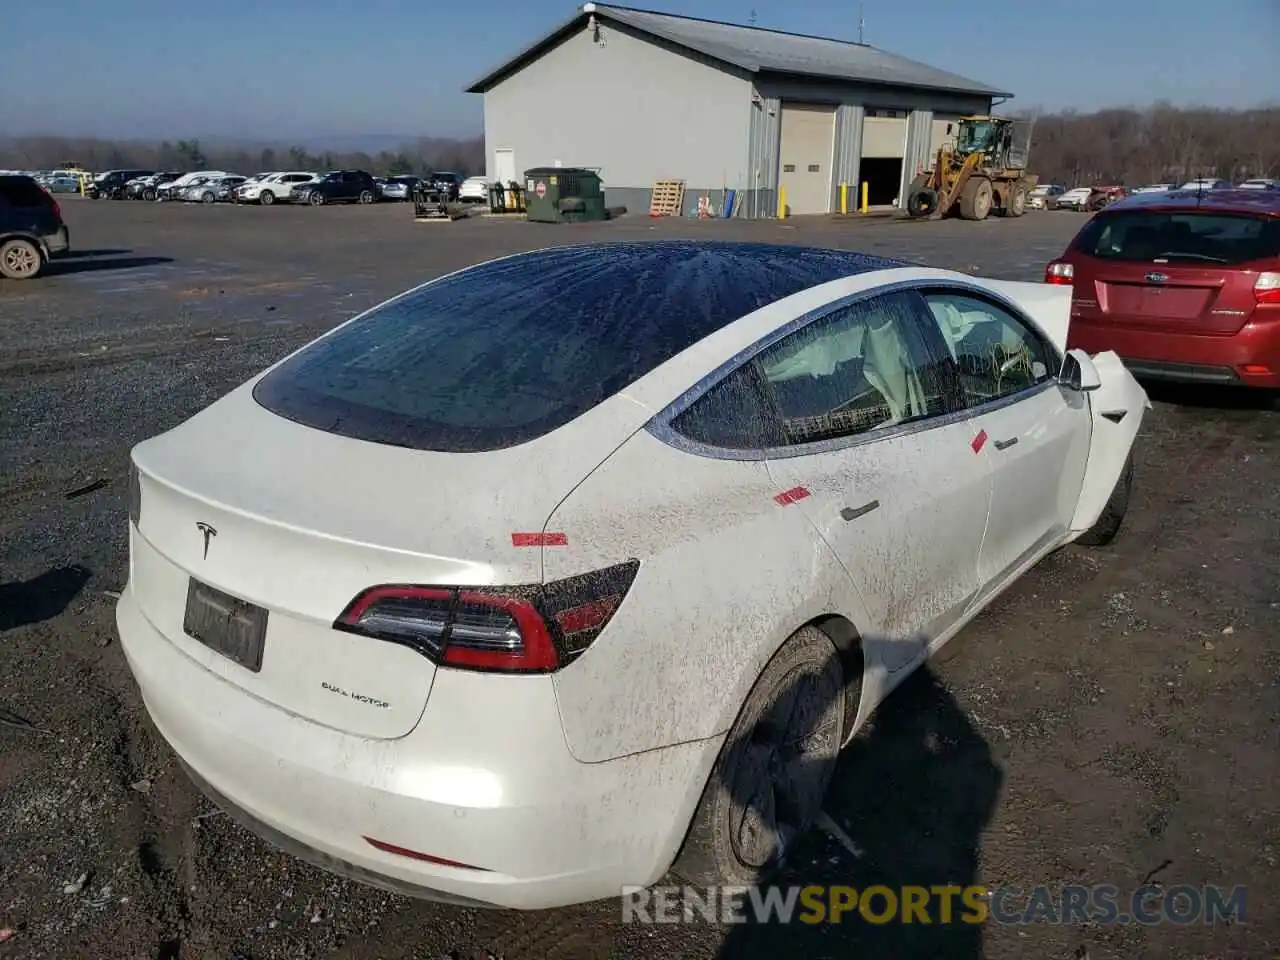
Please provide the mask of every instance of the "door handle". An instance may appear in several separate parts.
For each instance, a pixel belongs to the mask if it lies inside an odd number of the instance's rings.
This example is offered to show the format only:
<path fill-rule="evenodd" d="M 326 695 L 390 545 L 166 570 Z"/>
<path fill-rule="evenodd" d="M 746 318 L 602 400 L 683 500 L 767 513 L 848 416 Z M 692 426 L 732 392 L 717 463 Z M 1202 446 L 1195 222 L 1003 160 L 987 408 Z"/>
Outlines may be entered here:
<path fill-rule="evenodd" d="M 839 513 L 844 521 L 852 521 L 873 511 L 880 506 L 880 502 L 876 499 L 858 508 L 843 507 Z"/>
<path fill-rule="evenodd" d="M 1018 443 L 1018 437 L 1014 437 L 1007 440 L 1001 441 L 995 441 L 995 446 L 997 450 L 1004 450 L 1010 448 Z"/>

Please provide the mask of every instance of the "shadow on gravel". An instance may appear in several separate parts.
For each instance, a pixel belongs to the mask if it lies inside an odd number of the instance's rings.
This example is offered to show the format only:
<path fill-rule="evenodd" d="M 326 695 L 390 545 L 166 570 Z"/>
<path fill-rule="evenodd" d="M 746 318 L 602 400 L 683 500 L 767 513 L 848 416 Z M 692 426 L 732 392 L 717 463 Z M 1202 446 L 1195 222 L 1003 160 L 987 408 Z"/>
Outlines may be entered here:
<path fill-rule="evenodd" d="M 1215 385 L 1169 383 L 1165 381 L 1145 381 L 1141 383 L 1152 401 L 1167 403 L 1178 406 L 1206 409 L 1233 410 L 1257 410 L 1280 409 L 1280 391 L 1275 392 Z"/>
<path fill-rule="evenodd" d="M 98 249 L 71 250 L 56 259 L 61 260 L 74 260 L 84 258 L 115 256 L 132 253 L 132 249 L 123 249 L 102 248 Z"/>
<path fill-rule="evenodd" d="M 0 583 L 0 632 L 48 620 L 62 613 L 90 579 L 91 572 L 81 565 L 52 569 L 29 580 L 13 583 Z"/>
<path fill-rule="evenodd" d="M 147 256 L 145 257 L 124 257 L 116 259 L 77 259 L 73 257 L 53 260 L 49 263 L 45 273 L 48 277 L 71 274 L 113 270 L 127 270 L 172 263 L 174 258 Z"/>
<path fill-rule="evenodd" d="M 725 926 L 726 935 L 717 956 L 723 960 L 836 957 L 977 960 L 982 956 L 982 926 L 962 918 L 973 915 L 958 890 L 978 882 L 981 833 L 992 816 L 1003 780 L 987 744 L 927 665 L 905 681 L 840 757 L 824 808 L 856 850 L 815 830 L 801 839 L 789 860 L 794 864 L 776 882 L 781 892 L 820 884 L 824 888 L 812 901 L 826 905 L 827 913 L 814 923 L 815 911 L 801 898 L 789 923 L 757 920 L 750 905 L 744 912 L 748 922 Z M 954 887 L 950 922 L 946 922 L 939 894 L 930 894 L 925 908 L 930 922 L 902 922 L 903 887 Z M 829 911 L 834 887 L 851 888 L 844 895 L 854 905 L 833 924 Z M 882 888 L 867 900 L 867 913 L 862 912 L 864 893 L 873 886 Z M 786 799 L 775 785 L 775 805 Z M 896 909 L 888 910 L 887 893 Z"/>

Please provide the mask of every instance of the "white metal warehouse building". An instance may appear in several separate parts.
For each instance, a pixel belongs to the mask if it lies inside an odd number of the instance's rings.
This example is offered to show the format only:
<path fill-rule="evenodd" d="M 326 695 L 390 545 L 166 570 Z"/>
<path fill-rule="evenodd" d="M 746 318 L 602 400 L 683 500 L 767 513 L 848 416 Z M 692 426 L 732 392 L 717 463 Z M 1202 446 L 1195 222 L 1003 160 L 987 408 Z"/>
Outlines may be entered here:
<path fill-rule="evenodd" d="M 466 88 L 483 96 L 487 176 L 503 182 L 522 181 L 524 169 L 557 166 L 598 168 L 605 183 L 607 203 L 646 213 L 653 183 L 668 179 L 686 182 L 685 213 L 694 212 L 700 194 L 709 193 L 717 205 L 723 189 L 737 189 L 741 216 L 776 216 L 779 185 L 783 186 L 789 214 L 821 214 L 840 210 L 840 183 L 850 183 L 849 206 L 856 206 L 857 184 L 867 181 L 873 206 L 905 201 L 908 184 L 919 170 L 927 167 L 959 116 L 985 112 L 1013 94 L 866 45 L 587 2 L 569 20 Z"/>

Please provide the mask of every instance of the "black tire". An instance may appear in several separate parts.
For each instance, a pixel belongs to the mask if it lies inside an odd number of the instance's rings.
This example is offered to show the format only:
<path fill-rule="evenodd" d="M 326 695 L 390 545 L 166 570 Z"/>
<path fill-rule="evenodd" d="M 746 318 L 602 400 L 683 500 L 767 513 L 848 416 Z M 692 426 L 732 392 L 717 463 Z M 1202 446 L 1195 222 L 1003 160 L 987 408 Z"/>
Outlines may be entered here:
<path fill-rule="evenodd" d="M 44 269 L 44 259 L 42 251 L 34 242 L 20 238 L 15 238 L 0 244 L 0 277 L 13 280 L 24 280 L 37 278 Z"/>
<path fill-rule="evenodd" d="M 359 195 L 358 202 L 362 204 L 370 204 L 374 202 L 375 196 L 373 192 L 369 190 L 363 190 Z"/>
<path fill-rule="evenodd" d="M 260 192 L 259 199 L 260 204 L 265 205 L 272 205 L 275 201 L 274 193 L 270 190 L 265 189 Z"/>
<path fill-rule="evenodd" d="M 730 884 L 755 885 L 765 880 L 783 866 L 787 848 L 810 828 L 820 812 L 844 737 L 843 671 L 839 655 L 829 636 L 810 625 L 794 633 L 768 663 L 748 695 L 707 782 L 682 849 L 670 871 L 685 882 L 699 885 Z M 812 723 L 793 723 L 802 712 Z M 792 776 L 784 778 L 783 763 L 790 764 Z M 778 789 L 784 781 L 791 789 L 784 795 Z M 780 812 L 788 822 L 777 822 Z"/>
<path fill-rule="evenodd" d="M 1115 539 L 1121 528 L 1125 517 L 1131 496 L 1134 470 L 1131 453 L 1113 490 L 1096 523 L 1075 541 L 1081 545 L 1095 547 L 1108 545 Z"/>
<path fill-rule="evenodd" d="M 206 191 L 201 196 L 202 203 L 209 204 L 216 202 L 216 195 L 210 191 Z"/>
<path fill-rule="evenodd" d="M 141 196 L 144 201 L 153 201 L 156 199 L 157 193 L 156 189 L 151 187 L 146 187 L 142 192 Z"/>
<path fill-rule="evenodd" d="M 313 191 L 308 198 L 311 205 L 317 206 L 324 205 L 326 201 L 325 195 L 317 191 Z"/>
<path fill-rule="evenodd" d="M 923 219 L 931 216 L 938 210 L 939 200 L 937 192 L 929 187 L 923 187 L 915 190 L 909 197 L 907 208 L 908 215 L 915 219 Z"/>
<path fill-rule="evenodd" d="M 967 181 L 961 194 L 959 205 L 960 215 L 965 220 L 983 221 L 987 218 L 992 208 L 993 200 L 993 188 L 991 182 L 984 177 L 976 176 Z"/>

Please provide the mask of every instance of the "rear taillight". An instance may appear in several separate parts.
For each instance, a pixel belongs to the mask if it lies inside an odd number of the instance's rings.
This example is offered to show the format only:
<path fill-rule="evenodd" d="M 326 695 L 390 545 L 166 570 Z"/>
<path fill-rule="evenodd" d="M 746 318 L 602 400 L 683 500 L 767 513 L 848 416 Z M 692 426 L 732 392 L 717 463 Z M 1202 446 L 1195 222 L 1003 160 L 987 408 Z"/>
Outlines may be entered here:
<path fill-rule="evenodd" d="M 1280 304 L 1280 273 L 1274 272 L 1263 272 L 1258 275 L 1254 288 L 1254 293 L 1256 301 L 1261 304 Z"/>
<path fill-rule="evenodd" d="M 1044 282 L 1048 284 L 1061 285 L 1072 285 L 1074 277 L 1074 269 L 1071 263 L 1058 261 L 1050 263 L 1046 269 Z"/>
<path fill-rule="evenodd" d="M 517 587 L 455 587 L 384 585 L 369 588 L 356 597 L 334 624 L 334 628 L 408 646 L 440 665 L 482 671 L 516 673 L 547 673 L 561 668 L 581 654 L 601 633 L 623 600 L 638 572 L 639 562 L 635 560 L 609 568 L 539 586 Z"/>

